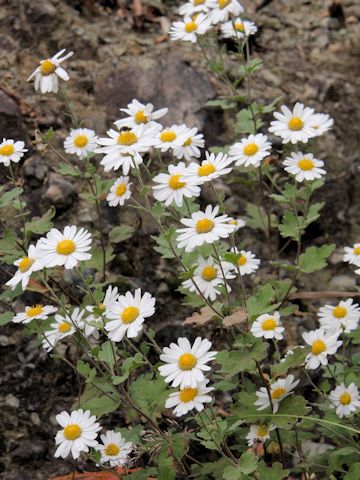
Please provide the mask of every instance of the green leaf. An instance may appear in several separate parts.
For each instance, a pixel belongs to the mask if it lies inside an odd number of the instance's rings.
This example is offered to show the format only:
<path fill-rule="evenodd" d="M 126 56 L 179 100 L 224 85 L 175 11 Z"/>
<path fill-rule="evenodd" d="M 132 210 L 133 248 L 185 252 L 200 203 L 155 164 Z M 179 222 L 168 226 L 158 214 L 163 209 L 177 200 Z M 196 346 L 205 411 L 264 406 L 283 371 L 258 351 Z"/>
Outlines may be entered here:
<path fill-rule="evenodd" d="M 248 315 L 249 321 L 252 321 L 261 314 L 274 312 L 278 306 L 277 304 L 271 305 L 275 297 L 275 293 L 272 285 L 268 283 L 264 286 L 253 296 L 248 299 L 247 306 Z"/>
<path fill-rule="evenodd" d="M 261 461 L 258 465 L 257 470 L 258 475 L 259 473 L 259 480 L 280 480 L 287 477 L 290 473 L 289 469 L 283 470 L 283 469 L 282 465 L 278 462 L 273 463 L 272 462 L 271 467 L 267 467 L 265 463 L 266 462 Z"/>
<path fill-rule="evenodd" d="M 312 204 L 309 208 L 308 212 L 306 216 L 302 221 L 302 227 L 305 228 L 320 217 L 320 211 L 323 207 L 325 204 L 325 202 L 320 202 L 318 203 Z"/>
<path fill-rule="evenodd" d="M 310 347 L 306 348 L 294 347 L 293 350 L 294 353 L 287 356 L 285 361 L 281 363 L 277 363 L 271 366 L 271 373 L 272 377 L 274 377 L 285 374 L 289 369 L 298 367 L 304 364 L 305 359 L 310 350 Z"/>
<path fill-rule="evenodd" d="M 12 312 L 5 312 L 1 314 L 0 315 L 0 326 L 3 326 L 11 322 L 12 318 L 14 317 L 14 313 Z"/>
<path fill-rule="evenodd" d="M 300 231 L 302 230 L 299 225 L 301 225 L 300 220 L 301 217 L 296 217 L 290 210 L 286 210 L 283 216 L 282 221 L 279 226 L 279 231 L 281 236 L 285 238 L 289 237 L 297 241 L 299 238 Z"/>
<path fill-rule="evenodd" d="M 152 374 L 143 374 L 131 383 L 130 392 L 131 397 L 136 404 L 140 407 L 142 411 L 155 420 L 163 411 L 165 401 L 169 394 L 166 383 L 163 381 L 162 377 L 156 377 L 154 378 Z"/>
<path fill-rule="evenodd" d="M 135 370 L 144 363 L 142 359 L 142 355 L 140 353 L 136 353 L 135 357 L 130 357 L 124 360 L 124 361 L 122 365 L 122 375 L 120 376 L 114 376 L 112 377 L 113 383 L 113 385 L 118 385 L 122 383 L 129 378 L 131 372 Z"/>
<path fill-rule="evenodd" d="M 13 200 L 17 198 L 23 193 L 23 189 L 19 187 L 16 187 L 11 190 L 5 193 L 2 193 L 0 199 L 0 208 L 8 207 L 12 204 Z"/>
<path fill-rule="evenodd" d="M 311 273 L 315 271 L 320 270 L 327 265 L 326 258 L 330 256 L 333 251 L 334 251 L 336 247 L 335 243 L 330 245 L 325 245 L 318 247 L 313 246 L 306 249 L 304 253 L 300 255 L 299 261 L 299 265 L 301 272 L 306 273 Z"/>
<path fill-rule="evenodd" d="M 223 475 L 223 480 L 243 480 L 244 476 L 249 474 L 256 470 L 258 459 L 253 452 L 246 452 L 241 455 L 240 460 L 238 466 L 229 466 L 225 468 Z"/>
<path fill-rule="evenodd" d="M 217 354 L 217 361 L 221 366 L 221 373 L 231 376 L 243 371 L 252 372 L 256 370 L 256 365 L 255 361 L 261 361 L 266 356 L 267 346 L 267 342 L 255 341 L 252 345 L 243 347 L 240 351 L 236 350 L 228 351 L 222 351 Z"/>
<path fill-rule="evenodd" d="M 51 219 L 55 216 L 56 211 L 54 207 L 50 207 L 48 211 L 40 218 L 33 218 L 30 222 L 26 222 L 25 229 L 26 235 L 30 236 L 32 234 L 43 234 L 48 232 L 53 226 Z"/>
<path fill-rule="evenodd" d="M 155 240 L 158 245 L 153 248 L 159 253 L 160 253 L 163 258 L 171 259 L 175 258 L 174 252 L 180 256 L 181 254 L 181 250 L 177 248 L 175 239 L 176 235 L 176 229 L 170 226 L 165 232 L 161 233 L 157 236 L 150 237 Z M 170 247 L 170 242 L 172 246 L 172 250 Z"/>
<path fill-rule="evenodd" d="M 175 478 L 175 472 L 173 464 L 174 460 L 174 459 L 167 454 L 167 449 L 163 449 L 163 450 L 160 454 L 158 460 L 158 465 L 157 476 L 158 480 L 174 480 Z"/>
<path fill-rule="evenodd" d="M 135 229 L 133 226 L 127 225 L 123 225 L 114 227 L 109 233 L 109 241 L 112 243 L 119 243 L 129 239 L 134 235 Z"/>
<path fill-rule="evenodd" d="M 309 407 L 307 407 L 307 403 L 304 397 L 293 395 L 291 395 L 280 402 L 279 411 L 277 412 L 281 415 L 285 415 L 287 414 L 292 415 L 306 416 L 309 411 Z M 290 417 L 276 417 L 276 414 L 273 419 L 277 426 L 282 427 L 286 427 L 287 425 L 296 423 L 296 418 Z"/>
<path fill-rule="evenodd" d="M 98 353 L 98 359 L 106 363 L 112 368 L 115 364 L 115 360 L 117 359 L 114 358 L 115 348 L 111 342 L 112 341 L 107 341 L 102 344 L 101 348 Z"/>
<path fill-rule="evenodd" d="M 218 99 L 208 101 L 206 104 L 206 106 L 211 107 L 219 107 L 223 109 L 223 110 L 235 108 L 236 107 L 236 103 L 233 101 L 229 99 L 219 97 Z"/>
<path fill-rule="evenodd" d="M 254 125 L 252 113 L 250 109 L 243 109 L 238 112 L 236 116 L 237 120 L 235 124 L 234 128 L 237 133 L 254 133 Z"/>
<path fill-rule="evenodd" d="M 87 382 L 91 382 L 96 376 L 96 369 L 91 367 L 88 363 L 81 360 L 79 360 L 76 366 L 77 371 L 83 376 L 85 377 L 86 381 Z"/>
<path fill-rule="evenodd" d="M 360 463 L 360 462 L 356 462 L 356 463 L 351 464 L 349 470 L 344 477 L 344 480 L 357 480 L 359 479 Z"/>
<path fill-rule="evenodd" d="M 63 162 L 54 167 L 54 170 L 62 175 L 67 176 L 71 176 L 76 177 L 81 175 L 81 172 L 77 166 L 73 166 Z"/>
<path fill-rule="evenodd" d="M 81 402 L 81 407 L 85 410 L 90 410 L 92 414 L 98 417 L 108 414 L 116 410 L 120 404 L 120 400 L 104 395 L 99 397 L 91 399 L 85 402 Z"/>

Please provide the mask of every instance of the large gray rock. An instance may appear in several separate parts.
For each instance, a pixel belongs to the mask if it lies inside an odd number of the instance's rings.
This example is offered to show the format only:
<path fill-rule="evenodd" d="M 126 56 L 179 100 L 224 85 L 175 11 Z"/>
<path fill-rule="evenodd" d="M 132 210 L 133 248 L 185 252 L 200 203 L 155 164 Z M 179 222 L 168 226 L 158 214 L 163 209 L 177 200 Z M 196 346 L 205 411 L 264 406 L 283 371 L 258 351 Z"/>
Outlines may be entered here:
<path fill-rule="evenodd" d="M 48 177 L 47 186 L 44 196 L 53 205 L 57 208 L 66 208 L 71 206 L 77 194 L 74 185 L 67 180 L 61 175 L 57 173 L 50 173 Z"/>
<path fill-rule="evenodd" d="M 215 97 L 215 92 L 206 75 L 186 61 L 181 53 L 173 50 L 170 55 L 164 55 L 155 59 L 141 57 L 132 61 L 127 65 L 98 81 L 95 86 L 96 99 L 99 104 L 105 105 L 112 120 L 122 118 L 118 108 L 125 107 L 134 98 L 145 103 L 149 102 L 154 104 L 155 108 L 169 107 L 169 112 L 162 120 L 163 124 L 167 126 L 184 123 L 190 127 L 196 126 L 202 130 L 206 127 L 205 123 L 209 121 L 208 112 L 205 112 L 204 106 L 208 100 Z"/>

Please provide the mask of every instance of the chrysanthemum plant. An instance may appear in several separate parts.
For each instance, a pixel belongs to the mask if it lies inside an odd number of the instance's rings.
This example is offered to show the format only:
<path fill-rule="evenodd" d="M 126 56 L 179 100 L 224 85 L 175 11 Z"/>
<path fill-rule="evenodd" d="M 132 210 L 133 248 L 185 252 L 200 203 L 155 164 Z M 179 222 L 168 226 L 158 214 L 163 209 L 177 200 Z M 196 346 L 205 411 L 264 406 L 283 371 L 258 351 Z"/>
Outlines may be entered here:
<path fill-rule="evenodd" d="M 72 54 L 60 58 L 64 51 L 41 62 L 34 73 L 36 90 L 61 94 L 73 125 L 62 149 L 57 147 L 55 131 L 36 132 L 35 148 L 44 153 L 50 148 L 60 159 L 55 171 L 82 181 L 81 198 L 94 205 L 98 222 L 59 230 L 53 226 L 55 210 L 31 219 L 23 194 L 26 189 L 13 167 L 26 152 L 23 141 L 4 140 L 0 146 L 0 158 L 14 187 L 1 193 L 0 208 L 15 211 L 13 218 L 3 217 L 4 233 L 0 243 L 1 261 L 10 277 L 0 299 L 9 309 L 0 316 L 1 322 L 23 323 L 27 334 L 35 334 L 54 361 L 63 361 L 83 379 L 80 395 L 70 412 L 57 412 L 56 458 L 87 456 L 96 466 L 124 479 L 133 467 L 141 467 L 130 478 L 193 478 L 278 480 L 283 478 L 355 480 L 359 478 L 359 352 L 359 306 L 340 292 L 329 292 L 321 284 L 317 292 L 298 291 L 299 279 L 327 267 L 327 261 L 336 245 L 310 246 L 305 229 L 319 218 L 323 203 L 313 200 L 313 194 L 325 184 L 324 162 L 313 157 L 309 145 L 333 126 L 330 118 L 298 103 L 291 109 L 284 106 L 267 125 L 277 100 L 268 106 L 252 98 L 251 87 L 262 61 L 250 58 L 249 36 L 256 32 L 255 24 L 246 20 L 238 0 L 192 1 L 180 8 L 185 21 L 174 23 L 170 33 L 173 38 L 198 43 L 211 71 L 223 81 L 225 94 L 209 103 L 233 113 L 238 142 L 203 153 L 204 139 L 195 126 L 175 125 L 164 128 L 161 122 L 167 111 L 133 100 L 104 139 L 82 125 L 60 82 L 70 78 L 60 64 Z M 198 313 L 185 322 L 193 325 L 192 338 L 180 337 L 168 346 L 158 344 L 155 325 L 157 283 L 148 278 L 154 292 L 118 290 L 113 246 L 132 237 L 135 227 L 121 224 L 108 231 L 102 218 L 103 209 L 131 207 L 152 217 L 158 228 L 155 250 L 173 266 L 185 303 Z M 241 181 L 245 195 L 252 199 L 244 213 L 227 201 L 220 187 L 225 182 L 231 187 Z M 346 249 L 344 260 L 360 268 L 360 243 Z M 38 303 L 19 310 L 18 296 L 27 301 L 29 290 Z M 269 132 L 281 139 L 283 147 L 272 154 Z M 313 317 L 314 330 L 306 332 L 299 319 L 303 316 Z M 74 269 L 76 288 L 66 283 L 63 269 Z M 230 57 L 221 38 L 230 39 L 236 47 Z M 226 69 L 230 59 L 239 71 L 235 80 Z M 205 203 L 200 194 L 205 190 L 213 195 L 211 204 Z M 121 415 L 122 425 L 110 421 L 115 410 Z M 103 416 L 112 429 L 100 433 Z M 316 443 L 322 443 L 322 454 L 317 453 Z M 312 312 L 319 307 L 317 320 Z"/>

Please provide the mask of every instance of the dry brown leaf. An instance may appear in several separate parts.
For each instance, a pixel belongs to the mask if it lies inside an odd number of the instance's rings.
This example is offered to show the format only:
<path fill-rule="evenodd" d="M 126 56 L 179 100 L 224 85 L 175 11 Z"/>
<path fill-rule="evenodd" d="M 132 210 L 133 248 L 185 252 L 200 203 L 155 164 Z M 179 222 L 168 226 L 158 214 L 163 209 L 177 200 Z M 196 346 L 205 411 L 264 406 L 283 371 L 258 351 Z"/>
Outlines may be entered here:
<path fill-rule="evenodd" d="M 194 312 L 191 317 L 186 318 L 183 323 L 183 325 L 204 325 L 208 323 L 212 320 L 214 316 L 214 312 L 212 311 L 210 307 L 206 306 L 206 307 L 201 308 L 200 313 L 198 312 Z"/>
<path fill-rule="evenodd" d="M 38 281 L 34 279 L 30 278 L 29 282 L 26 289 L 33 292 L 44 293 L 48 292 L 48 288 L 45 285 Z"/>
<path fill-rule="evenodd" d="M 233 313 L 229 316 L 225 317 L 222 322 L 224 327 L 230 327 L 235 325 L 239 325 L 245 322 L 247 318 L 247 311 L 244 307 L 240 307 L 236 309 L 235 309 Z"/>

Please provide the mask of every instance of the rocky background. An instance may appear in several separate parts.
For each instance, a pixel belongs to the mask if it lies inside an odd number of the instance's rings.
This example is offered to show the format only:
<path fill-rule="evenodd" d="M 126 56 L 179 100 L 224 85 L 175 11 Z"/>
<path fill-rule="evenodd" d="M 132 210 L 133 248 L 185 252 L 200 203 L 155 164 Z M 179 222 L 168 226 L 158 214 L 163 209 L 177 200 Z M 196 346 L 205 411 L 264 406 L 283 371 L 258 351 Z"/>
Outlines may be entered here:
<path fill-rule="evenodd" d="M 217 110 L 203 107 L 207 100 L 215 98 L 222 88 L 207 72 L 199 52 L 190 45 L 169 42 L 167 35 L 170 24 L 176 17 L 178 3 L 174 1 L 144 0 L 36 0 L 2 0 L 0 4 L 0 136 L 6 138 L 23 139 L 30 150 L 17 170 L 18 177 L 23 180 L 29 207 L 34 214 L 41 215 L 52 205 L 57 209 L 55 225 L 96 223 L 93 209 L 77 195 L 81 186 L 52 171 L 57 159 L 50 151 L 41 156 L 32 145 L 35 129 L 46 130 L 53 126 L 60 147 L 70 127 L 61 100 L 54 95 L 38 95 L 26 80 L 39 61 L 65 47 L 76 54 L 65 65 L 72 79 L 66 85 L 67 92 L 85 126 L 103 135 L 119 115 L 118 110 L 134 98 L 152 102 L 157 108 L 169 106 L 165 124 L 185 123 L 190 127 L 196 126 L 205 134 L 208 145 L 222 145 L 234 140 L 230 118 Z M 309 234 L 316 243 L 335 241 L 340 249 L 331 258 L 332 269 L 321 278 L 327 289 L 353 290 L 356 280 L 350 270 L 341 263 L 340 247 L 359 240 L 359 215 L 360 60 L 360 3 L 356 0 L 345 0 L 341 3 L 328 0 L 243 0 L 247 12 L 260 28 L 252 44 L 252 54 L 264 59 L 264 67 L 256 76 L 253 95 L 267 104 L 279 96 L 279 104 L 298 100 L 334 117 L 336 127 L 318 143 L 318 158 L 325 159 L 328 172 L 327 183 L 321 194 L 327 203 L 321 219 Z M 79 387 L 70 370 L 47 356 L 33 337 L 24 337 L 18 327 L 8 326 L 0 331 L 2 367 L 0 373 L 0 477 L 9 480 L 39 480 L 71 471 L 71 463 L 53 459 L 56 413 L 70 407 Z M 180 326 L 189 311 L 178 309 L 182 298 L 176 291 L 176 272 L 154 254 L 149 237 L 156 229 L 149 219 L 123 209 L 111 209 L 103 206 L 107 231 L 119 222 L 137 226 L 136 236 L 120 245 L 112 268 L 117 276 L 117 283 L 124 288 L 139 286 L 150 291 L 158 298 L 158 309 L 155 321 L 160 343 L 167 343 L 168 327 Z M 224 184 L 229 209 L 235 214 L 243 215 L 247 194 L 237 188 L 233 194 Z M 37 298 L 25 297 L 18 301 L 16 309 Z M 316 289 L 315 280 L 307 279 L 306 290 Z M 0 184 L 7 182 L 7 172 L 1 167 Z M 1 268 L 0 277 L 2 283 L 8 279 L 9 274 Z M 69 273 L 65 279 L 71 288 L 74 280 Z M 230 51 L 228 68 L 233 68 Z M 244 229 L 245 244 L 249 233 Z"/>

